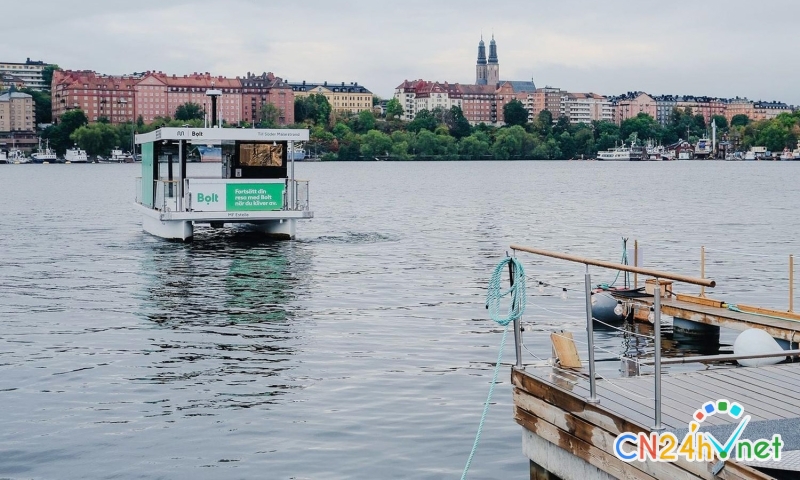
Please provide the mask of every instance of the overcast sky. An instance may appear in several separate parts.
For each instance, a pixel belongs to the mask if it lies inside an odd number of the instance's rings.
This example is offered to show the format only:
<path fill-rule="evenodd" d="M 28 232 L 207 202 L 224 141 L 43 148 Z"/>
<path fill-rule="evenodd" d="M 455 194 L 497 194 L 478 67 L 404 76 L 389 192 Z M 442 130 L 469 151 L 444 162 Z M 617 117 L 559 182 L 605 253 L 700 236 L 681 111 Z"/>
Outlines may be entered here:
<path fill-rule="evenodd" d="M 291 81 L 359 82 L 385 98 L 405 78 L 474 83 L 477 45 L 482 31 L 487 42 L 493 31 L 498 45 L 501 80 L 527 80 L 576 92 L 594 92 L 609 95 L 638 89 L 654 94 L 690 94 L 783 101 L 800 105 L 800 41 L 800 1 L 796 0 L 604 0 L 417 1 L 350 0 L 341 2 L 245 0 L 204 1 L 164 0 L 80 0 L 10 2 L 2 8 L 3 33 L 0 37 L 0 61 L 23 61 L 28 57 L 55 63 L 66 69 L 89 69 L 110 74 L 158 70 L 179 75 L 199 71 L 229 76 L 268 71 Z"/>

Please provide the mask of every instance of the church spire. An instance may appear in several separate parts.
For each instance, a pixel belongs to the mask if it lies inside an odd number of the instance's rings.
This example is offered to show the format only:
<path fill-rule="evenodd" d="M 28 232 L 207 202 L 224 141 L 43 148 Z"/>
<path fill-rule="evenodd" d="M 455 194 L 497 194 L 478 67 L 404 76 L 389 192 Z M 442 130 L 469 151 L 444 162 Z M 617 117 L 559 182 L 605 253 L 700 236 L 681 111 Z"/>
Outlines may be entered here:
<path fill-rule="evenodd" d="M 481 39 L 479 43 L 478 50 L 478 55 L 477 64 L 480 65 L 484 65 L 487 63 L 486 54 L 485 44 L 481 34 Z"/>
<path fill-rule="evenodd" d="M 492 33 L 492 38 L 490 42 L 490 49 L 489 54 L 488 63 L 493 64 L 497 64 L 498 62 L 496 42 L 495 41 L 494 36 Z"/>

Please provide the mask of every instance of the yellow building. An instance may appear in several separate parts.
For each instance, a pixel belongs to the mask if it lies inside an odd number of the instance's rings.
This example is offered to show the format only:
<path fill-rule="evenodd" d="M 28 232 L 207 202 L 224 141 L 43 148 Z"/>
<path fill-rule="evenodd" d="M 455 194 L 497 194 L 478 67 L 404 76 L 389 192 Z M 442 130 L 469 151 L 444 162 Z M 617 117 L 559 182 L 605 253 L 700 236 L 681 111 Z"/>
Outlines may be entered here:
<path fill-rule="evenodd" d="M 35 128 L 34 103 L 31 95 L 11 90 L 0 95 L 0 132 L 32 132 Z"/>
<path fill-rule="evenodd" d="M 348 84 L 344 82 L 337 84 L 325 82 L 321 84 L 315 83 L 308 83 L 304 81 L 301 83 L 291 83 L 289 84 L 294 92 L 295 98 L 307 96 L 314 94 L 321 94 L 325 96 L 331 105 L 333 112 L 347 112 L 358 113 L 364 110 L 372 110 L 373 106 L 373 94 L 367 89 L 356 82 Z"/>

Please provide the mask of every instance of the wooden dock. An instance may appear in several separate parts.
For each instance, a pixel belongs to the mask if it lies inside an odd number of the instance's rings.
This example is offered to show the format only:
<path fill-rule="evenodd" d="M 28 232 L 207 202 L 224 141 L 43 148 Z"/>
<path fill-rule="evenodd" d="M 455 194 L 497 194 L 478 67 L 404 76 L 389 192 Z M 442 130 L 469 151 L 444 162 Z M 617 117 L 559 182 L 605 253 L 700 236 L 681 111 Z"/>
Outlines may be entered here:
<path fill-rule="evenodd" d="M 730 459 L 716 475 L 712 474 L 715 463 L 679 461 L 675 463 L 655 462 L 623 462 L 614 455 L 613 442 L 621 432 L 650 432 L 654 424 L 653 415 L 654 382 L 652 376 L 597 380 L 598 404 L 589 403 L 589 383 L 587 374 L 548 366 L 528 366 L 523 369 L 513 368 L 512 375 L 515 420 L 524 427 L 523 450 L 532 462 L 531 479 L 558 478 L 565 480 L 587 480 L 611 478 L 636 479 L 731 479 L 748 480 L 777 478 L 751 467 Z M 752 418 L 750 426 L 756 422 L 769 429 L 773 422 L 777 425 L 790 421 L 800 422 L 800 399 L 794 393 L 800 391 L 800 364 L 782 364 L 773 366 L 746 368 L 729 368 L 662 375 L 662 424 L 669 431 L 685 430 L 693 415 L 705 402 L 726 399 L 739 403 Z M 788 440 L 781 461 L 770 465 L 788 475 L 780 478 L 800 478 L 800 458 L 800 445 L 794 445 L 795 451 L 789 451 Z M 735 422 L 727 416 L 721 415 L 707 420 L 706 425 L 715 426 Z"/>
<path fill-rule="evenodd" d="M 661 309 L 663 314 L 699 323 L 728 328 L 741 331 L 751 328 L 756 328 L 765 331 L 775 338 L 781 339 L 794 343 L 800 342 L 800 314 L 789 312 L 783 312 L 756 307 L 742 306 L 735 306 L 731 310 L 728 303 L 718 300 L 679 294 L 673 298 L 661 298 Z M 648 308 L 654 304 L 653 296 L 636 298 L 618 297 L 627 301 Z"/>

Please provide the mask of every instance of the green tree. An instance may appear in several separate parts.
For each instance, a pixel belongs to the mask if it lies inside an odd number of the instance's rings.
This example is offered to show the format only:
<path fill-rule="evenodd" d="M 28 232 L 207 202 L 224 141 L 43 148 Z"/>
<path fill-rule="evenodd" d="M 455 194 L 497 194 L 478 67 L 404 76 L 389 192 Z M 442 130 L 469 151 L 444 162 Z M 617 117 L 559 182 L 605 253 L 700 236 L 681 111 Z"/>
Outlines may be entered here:
<path fill-rule="evenodd" d="M 70 139 L 83 149 L 90 155 L 101 155 L 108 154 L 113 148 L 119 144 L 117 128 L 107 123 L 92 123 L 94 124 L 81 126 L 70 135 Z"/>
<path fill-rule="evenodd" d="M 259 128 L 277 128 L 279 125 L 280 119 L 283 115 L 283 111 L 272 103 L 263 103 L 259 110 Z"/>
<path fill-rule="evenodd" d="M 716 123 L 716 125 L 719 130 L 726 131 L 728 128 L 728 122 L 725 116 L 719 115 L 713 115 L 711 119 L 712 121 Z"/>
<path fill-rule="evenodd" d="M 661 140 L 662 136 L 662 129 L 660 124 L 652 117 L 648 114 L 641 112 L 636 116 L 625 120 L 620 126 L 620 137 L 627 140 L 634 132 L 640 143 L 647 140 Z"/>
<path fill-rule="evenodd" d="M 483 159 L 490 154 L 490 138 L 483 132 L 477 131 L 472 134 L 461 139 L 459 143 L 459 151 L 462 156 L 471 159 Z"/>
<path fill-rule="evenodd" d="M 307 96 L 295 98 L 295 121 L 301 123 L 306 121 L 320 125 L 328 125 L 331 120 L 331 116 L 332 108 L 327 98 L 322 94 L 312 94 Z"/>
<path fill-rule="evenodd" d="M 423 129 L 432 132 L 439 126 L 440 122 L 431 111 L 425 109 L 418 111 L 413 121 L 408 123 L 407 130 L 414 132 L 421 132 Z"/>
<path fill-rule="evenodd" d="M 45 124 L 52 123 L 52 101 L 50 92 L 33 90 L 28 88 L 20 89 L 21 92 L 31 95 L 34 103 L 35 115 L 35 124 Z"/>
<path fill-rule="evenodd" d="M 452 106 L 449 111 L 446 112 L 444 116 L 444 122 L 448 129 L 449 134 L 455 138 L 460 139 L 471 134 L 472 129 L 468 121 L 465 117 L 462 110 L 459 106 Z"/>
<path fill-rule="evenodd" d="M 386 118 L 390 120 L 402 118 L 404 111 L 402 106 L 397 98 L 393 98 L 387 102 L 386 109 Z"/>
<path fill-rule="evenodd" d="M 387 155 L 392 147 L 392 140 L 388 135 L 376 130 L 371 130 L 361 137 L 360 153 L 367 159 L 371 159 L 380 156 Z"/>
<path fill-rule="evenodd" d="M 53 71 L 60 69 L 58 65 L 54 64 L 50 64 L 45 66 L 42 71 L 42 77 L 45 84 L 50 88 L 52 84 Z"/>
<path fill-rule="evenodd" d="M 744 114 L 737 114 L 732 117 L 731 122 L 731 126 L 738 126 L 743 127 L 747 126 L 750 122 L 750 120 L 748 116 Z"/>
<path fill-rule="evenodd" d="M 375 129 L 376 120 L 374 115 L 371 110 L 362 110 L 353 121 L 353 129 L 359 133 L 365 133 L 371 130 Z"/>
<path fill-rule="evenodd" d="M 187 102 L 178 106 L 174 112 L 174 116 L 176 120 L 186 121 L 194 119 L 198 119 L 202 120 L 204 118 L 204 114 L 203 107 L 196 103 L 191 102 Z"/>
<path fill-rule="evenodd" d="M 512 126 L 524 126 L 528 121 L 528 112 L 521 101 L 514 99 L 503 106 L 503 112 L 504 124 Z"/>

